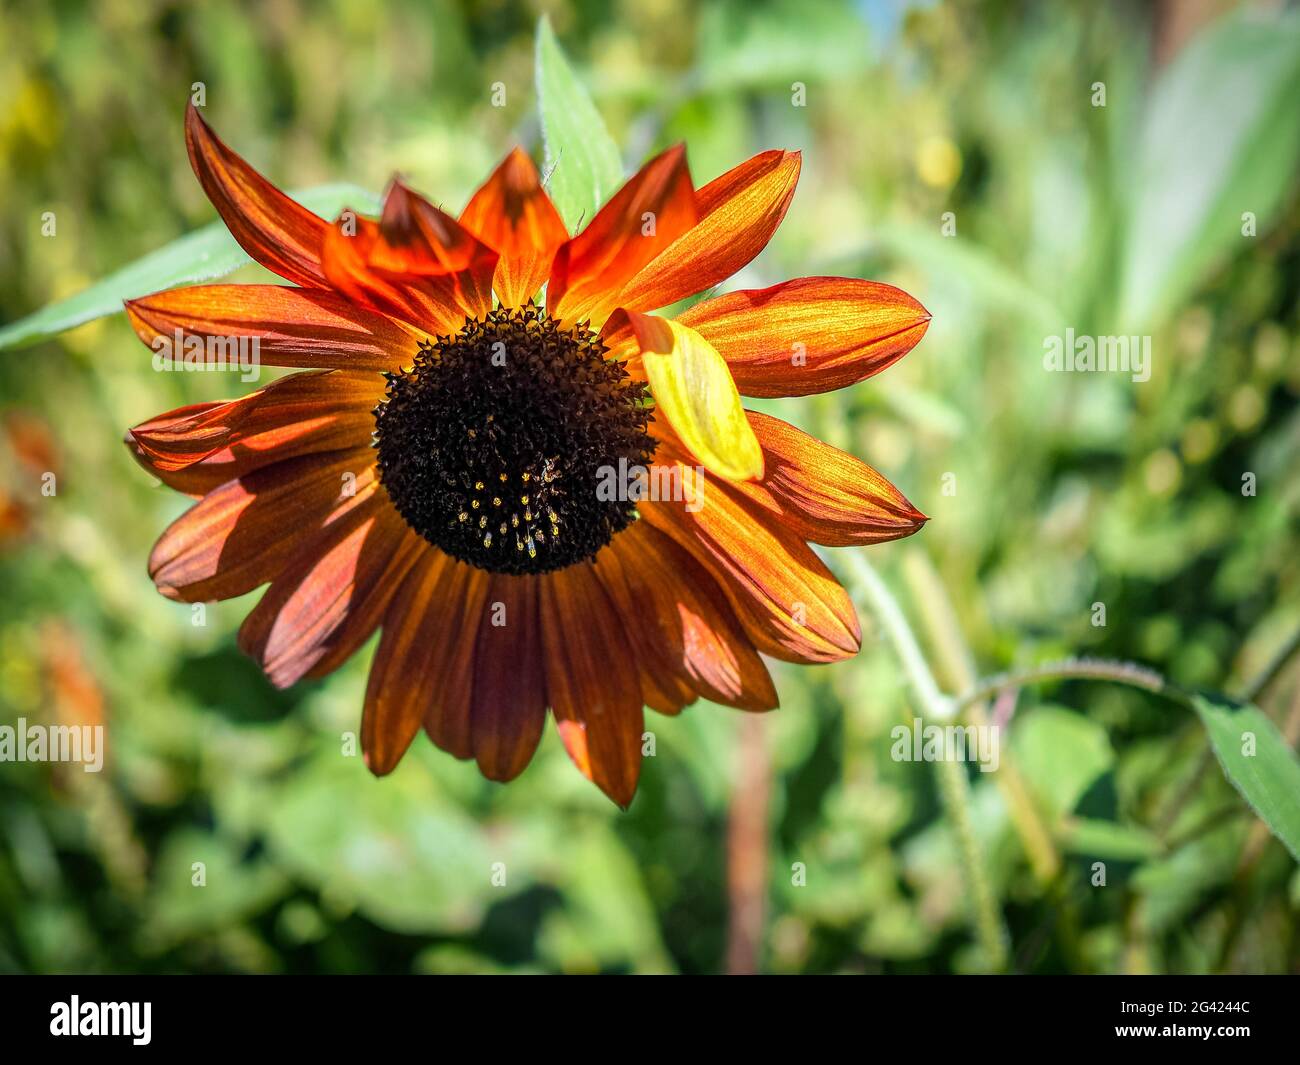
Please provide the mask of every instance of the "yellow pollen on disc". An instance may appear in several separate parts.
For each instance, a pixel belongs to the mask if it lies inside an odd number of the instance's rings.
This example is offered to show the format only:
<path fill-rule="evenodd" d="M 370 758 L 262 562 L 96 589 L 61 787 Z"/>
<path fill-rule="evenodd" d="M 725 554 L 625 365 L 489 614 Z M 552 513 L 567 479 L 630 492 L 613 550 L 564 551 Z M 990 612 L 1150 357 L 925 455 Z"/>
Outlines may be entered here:
<path fill-rule="evenodd" d="M 471 501 L 471 508 L 478 509 L 480 505 L 480 501 L 476 499 Z"/>
<path fill-rule="evenodd" d="M 486 485 L 481 481 L 476 481 L 474 487 L 476 491 L 482 491 Z"/>
<path fill-rule="evenodd" d="M 527 505 L 530 501 L 530 497 L 527 495 L 523 495 L 520 500 L 521 504 Z"/>
<path fill-rule="evenodd" d="M 458 519 L 460 522 L 464 522 L 468 520 L 469 516 L 467 512 L 462 511 L 458 515 Z"/>
<path fill-rule="evenodd" d="M 530 558 L 536 558 L 536 549 L 532 538 L 530 537 L 527 542 L 528 551 Z"/>
<path fill-rule="evenodd" d="M 492 501 L 494 507 L 500 507 L 502 504 L 500 497 L 496 497 L 494 496 Z"/>
<path fill-rule="evenodd" d="M 491 544 L 492 540 L 492 533 L 489 531 L 486 535 L 483 541 L 483 546 L 488 548 Z"/>

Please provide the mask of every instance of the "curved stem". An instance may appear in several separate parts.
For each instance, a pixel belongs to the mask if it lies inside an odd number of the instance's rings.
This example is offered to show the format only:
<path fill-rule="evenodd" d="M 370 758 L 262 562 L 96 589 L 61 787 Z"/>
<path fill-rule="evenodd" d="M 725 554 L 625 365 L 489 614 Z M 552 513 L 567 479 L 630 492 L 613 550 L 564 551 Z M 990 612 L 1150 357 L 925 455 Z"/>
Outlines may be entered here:
<path fill-rule="evenodd" d="M 934 719 L 945 720 L 955 716 L 956 708 L 952 699 L 941 693 L 915 637 L 896 600 L 869 562 L 859 553 L 847 554 L 847 561 L 857 579 L 856 584 L 868 599 L 872 610 L 902 663 L 910 684 L 924 714 Z"/>
<path fill-rule="evenodd" d="M 904 582 L 919 613 L 921 636 L 936 655 L 936 671 L 946 690 L 964 690 L 977 683 L 974 655 L 964 637 L 953 602 L 941 577 L 926 554 L 914 548 L 903 551 L 902 567 Z M 1014 829 L 1029 860 L 1034 876 L 1043 885 L 1053 882 L 1061 871 L 1061 859 L 1047 823 L 1037 810 L 1009 745 L 1003 745 L 994 782 L 1002 796 Z M 986 702 L 982 700 L 970 704 L 963 713 L 964 721 L 979 728 L 987 728 L 990 723 Z M 1073 923 L 1066 919 L 1061 922 L 1062 928 Z"/>
<path fill-rule="evenodd" d="M 974 930 L 991 971 L 1001 971 L 1006 967 L 1008 950 L 1006 932 L 995 893 L 984 866 L 983 857 L 970 812 L 970 791 L 963 765 L 954 760 L 942 759 L 935 766 L 944 813 L 955 834 L 960 863 L 969 893 Z M 870 564 L 860 553 L 846 555 L 856 578 L 856 586 L 864 593 L 874 614 L 901 661 L 922 714 L 932 719 L 947 720 L 955 715 L 955 702 L 940 691 L 913 632 L 895 598 Z"/>
<path fill-rule="evenodd" d="M 1054 680 L 1089 679 L 1113 681 L 1165 696 L 1180 702 L 1186 702 L 1186 695 L 1157 672 L 1135 663 L 1119 660 L 1079 658 L 1071 658 L 1042 664 L 1022 670 L 1012 671 L 981 679 L 975 686 L 952 700 L 957 712 L 972 704 L 1005 690 Z"/>

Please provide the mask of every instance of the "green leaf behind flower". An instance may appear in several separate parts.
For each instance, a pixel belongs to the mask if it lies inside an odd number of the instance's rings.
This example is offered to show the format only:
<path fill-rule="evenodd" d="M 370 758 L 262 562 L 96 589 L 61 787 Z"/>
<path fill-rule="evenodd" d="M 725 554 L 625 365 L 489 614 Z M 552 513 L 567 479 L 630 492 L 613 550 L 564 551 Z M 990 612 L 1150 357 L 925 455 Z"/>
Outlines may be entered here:
<path fill-rule="evenodd" d="M 536 89 L 545 149 L 545 167 L 549 176 L 548 191 L 571 233 L 593 217 L 598 208 L 616 191 L 624 178 L 618 147 L 610 136 L 588 92 L 578 79 L 563 53 L 547 18 L 539 20 L 536 43 Z"/>
<path fill-rule="evenodd" d="M 223 222 L 218 220 L 147 254 L 73 296 L 57 302 L 0 329 L 0 349 L 28 347 L 87 322 L 122 310 L 123 301 L 188 283 L 208 281 L 228 274 L 252 261 L 227 230 Z M 333 218 L 346 206 L 365 213 L 377 213 L 379 204 L 377 196 L 352 184 L 333 184 L 291 193 L 292 198 L 323 217 Z"/>

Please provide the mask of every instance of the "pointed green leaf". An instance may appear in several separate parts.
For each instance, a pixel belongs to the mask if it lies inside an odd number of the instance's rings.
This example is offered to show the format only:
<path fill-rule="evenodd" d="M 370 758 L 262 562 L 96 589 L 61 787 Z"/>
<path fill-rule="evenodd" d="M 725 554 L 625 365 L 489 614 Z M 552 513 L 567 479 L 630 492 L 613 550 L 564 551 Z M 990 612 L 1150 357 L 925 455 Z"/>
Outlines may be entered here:
<path fill-rule="evenodd" d="M 547 18 L 543 16 L 538 25 L 535 74 L 540 117 L 545 149 L 545 167 L 549 176 L 548 191 L 571 233 L 591 218 L 599 208 L 619 187 L 624 177 L 619 153 L 588 93 L 576 76 L 563 53 Z"/>
<path fill-rule="evenodd" d="M 1269 718 L 1257 708 L 1214 693 L 1196 693 L 1191 696 L 1192 704 L 1205 726 L 1212 746 L 1226 776 L 1275 835 L 1300 861 L 1300 761 Z"/>
<path fill-rule="evenodd" d="M 228 274 L 251 260 L 226 229 L 224 223 L 218 220 L 178 239 L 120 269 L 72 297 L 50 305 L 0 329 L 0 349 L 27 347 L 87 322 L 123 310 L 123 301 L 188 283 L 210 280 Z M 377 212 L 379 205 L 377 196 L 350 184 L 332 184 L 290 194 L 294 199 L 323 217 L 333 218 L 346 206 L 368 214 Z"/>

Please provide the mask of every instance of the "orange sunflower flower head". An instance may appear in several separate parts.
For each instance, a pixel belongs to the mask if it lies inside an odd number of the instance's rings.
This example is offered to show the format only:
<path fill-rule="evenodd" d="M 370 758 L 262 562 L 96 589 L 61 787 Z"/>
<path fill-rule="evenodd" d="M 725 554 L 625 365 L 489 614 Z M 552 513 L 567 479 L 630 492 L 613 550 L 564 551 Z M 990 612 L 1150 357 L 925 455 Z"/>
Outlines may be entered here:
<path fill-rule="evenodd" d="M 205 285 L 161 292 L 126 305 L 136 333 L 157 351 L 160 338 L 256 342 L 261 363 L 305 369 L 230 402 L 194 404 L 131 429 L 126 442 L 145 469 L 198 502 L 161 535 L 149 571 L 162 594 L 187 602 L 227 599 L 269 586 L 240 629 L 239 642 L 278 687 L 331 672 L 381 629 L 362 712 L 362 749 L 374 774 L 391 772 L 422 727 L 436 745 L 504 782 L 527 767 L 550 712 L 576 766 L 622 807 L 633 798 L 640 770 L 644 707 L 673 715 L 698 698 L 757 712 L 778 704 L 762 655 L 802 663 L 837 661 L 858 651 L 861 631 L 848 596 L 809 545 L 856 546 L 909 536 L 927 520 L 874 469 L 773 417 L 745 410 L 739 396 L 797 396 L 850 386 L 894 363 L 924 335 L 930 316 L 912 297 L 883 283 L 822 276 L 707 298 L 672 319 L 651 313 L 722 283 L 761 252 L 787 211 L 800 170 L 798 153 L 766 151 L 696 190 L 680 145 L 649 160 L 576 235 L 570 235 L 525 152 L 512 150 L 456 219 L 395 180 L 376 220 L 347 211 L 331 224 L 288 198 L 221 142 L 191 105 L 185 131 L 194 171 L 237 242 L 289 285 Z"/>

